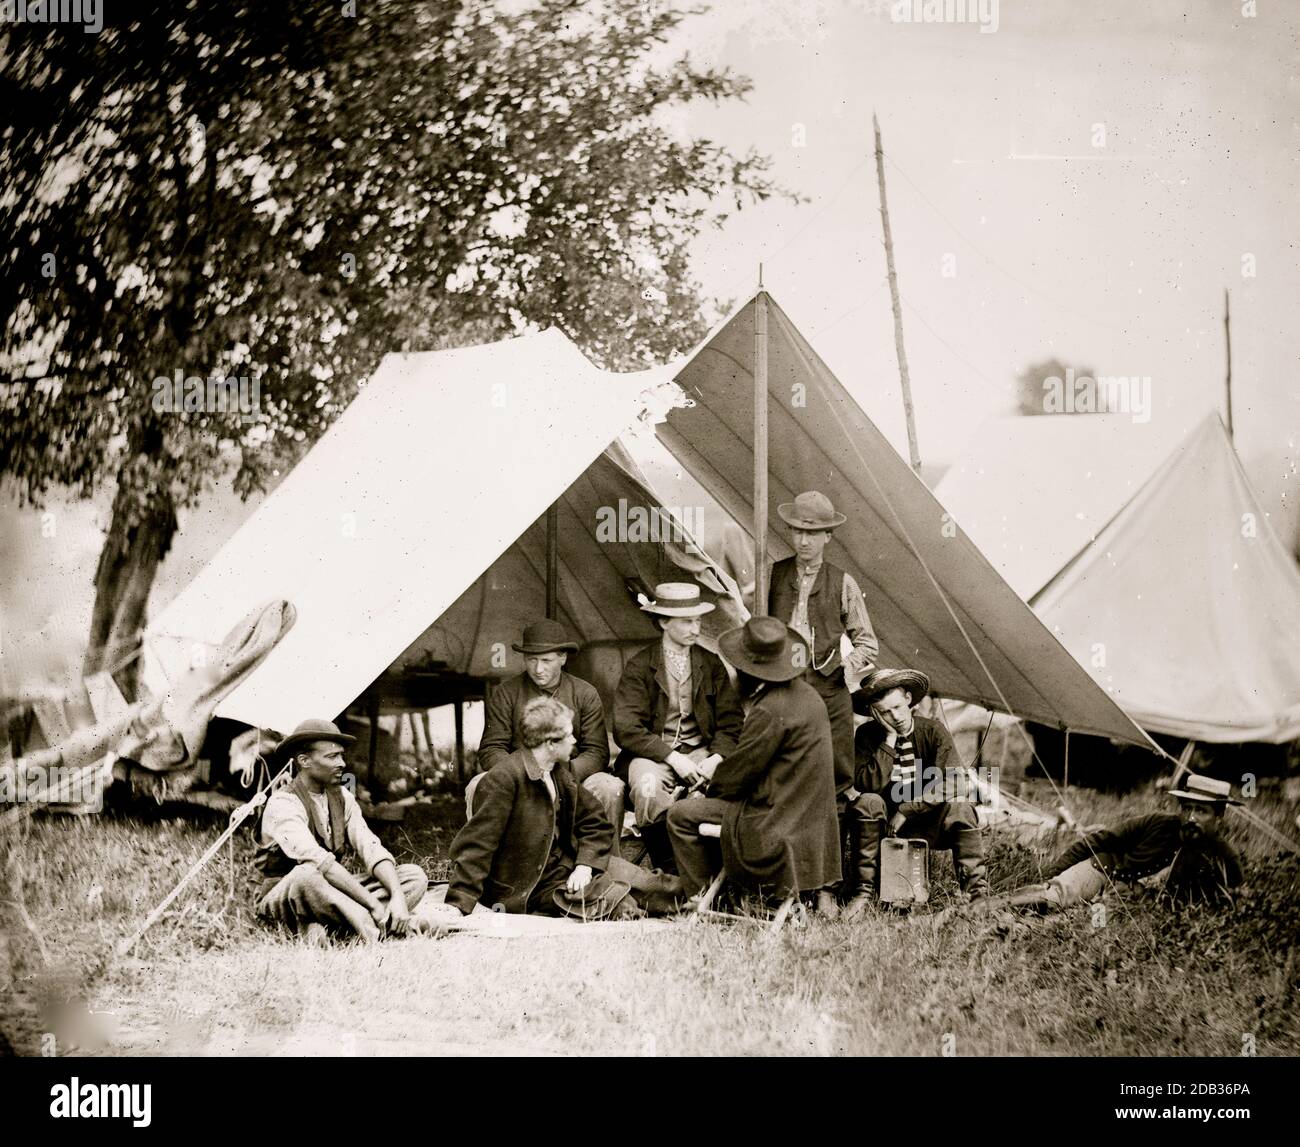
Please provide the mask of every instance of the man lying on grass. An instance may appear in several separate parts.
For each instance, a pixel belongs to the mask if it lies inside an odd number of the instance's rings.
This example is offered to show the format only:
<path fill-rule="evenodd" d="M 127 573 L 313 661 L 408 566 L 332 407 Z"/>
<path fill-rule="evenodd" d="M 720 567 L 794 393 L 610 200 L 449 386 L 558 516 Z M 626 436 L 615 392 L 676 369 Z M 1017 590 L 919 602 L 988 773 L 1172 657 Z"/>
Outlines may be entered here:
<path fill-rule="evenodd" d="M 1152 813 L 1128 819 L 1111 828 L 1101 827 L 1085 831 L 1082 837 L 1045 870 L 1048 881 L 984 900 L 985 909 L 1018 908 L 1046 912 L 1097 899 L 1112 882 L 1132 883 L 1164 874 L 1163 891 L 1176 901 L 1214 903 L 1224 900 L 1243 879 L 1241 863 L 1235 851 L 1220 835 L 1227 804 L 1240 804 L 1231 798 L 1228 784 L 1190 775 L 1185 788 L 1169 792 L 1179 805 L 1178 814 Z"/>
<path fill-rule="evenodd" d="M 258 845 L 255 862 L 263 878 L 258 893 L 257 913 L 317 939 L 327 930 L 373 942 L 385 935 L 405 935 L 411 927 L 411 912 L 425 894 L 428 883 L 426 873 L 415 864 L 397 864 L 365 822 L 355 798 L 341 783 L 345 766 L 343 747 L 355 741 L 327 720 L 306 720 L 276 749 L 279 761 L 292 760 L 296 771 L 295 779 L 268 799 L 257 834 Z M 340 862 L 349 848 L 359 857 L 368 876 L 357 878 Z"/>
<path fill-rule="evenodd" d="M 474 793 L 471 817 L 450 845 L 452 871 L 445 904 L 437 915 L 469 915 L 478 904 L 505 912 L 572 916 L 586 920 L 641 914 L 628 895 L 653 890 L 664 879 L 611 854 L 614 830 L 596 795 L 577 781 L 569 762 L 575 746 L 573 710 L 553 697 L 536 697 L 525 703 L 520 721 L 521 747 L 484 773 Z"/>

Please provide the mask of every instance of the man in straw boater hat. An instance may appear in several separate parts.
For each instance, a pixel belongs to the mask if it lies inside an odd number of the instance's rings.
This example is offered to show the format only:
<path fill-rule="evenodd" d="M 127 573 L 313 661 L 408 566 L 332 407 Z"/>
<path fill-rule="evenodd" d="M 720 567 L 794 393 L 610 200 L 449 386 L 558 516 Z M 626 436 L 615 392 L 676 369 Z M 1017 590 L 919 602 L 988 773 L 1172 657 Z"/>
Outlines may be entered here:
<path fill-rule="evenodd" d="M 275 750 L 278 761 L 291 762 L 297 774 L 289 784 L 273 793 L 266 803 L 257 832 L 256 866 L 262 877 L 256 913 L 317 937 L 324 929 L 356 935 L 369 943 L 389 934 L 404 935 L 412 928 L 411 913 L 428 889 L 427 875 L 417 864 L 398 864 L 366 824 L 355 798 L 342 781 L 345 767 L 344 746 L 355 742 L 330 720 L 310 719 L 302 722 Z M 358 858 L 366 876 L 355 876 L 342 862 L 349 851 Z"/>
<path fill-rule="evenodd" d="M 529 701 L 542 697 L 553 697 L 572 711 L 576 743 L 569 765 L 576 779 L 596 797 L 614 829 L 613 853 L 618 856 L 618 838 L 622 828 L 625 784 L 609 771 L 610 755 L 603 705 L 596 687 L 564 670 L 569 655 L 579 649 L 560 622 L 545 618 L 525 627 L 521 641 L 511 647 L 524 656 L 525 672 L 493 686 L 485 706 L 485 725 L 477 756 L 479 775 L 472 779 L 466 791 L 467 817 L 472 814 L 474 795 L 482 775 L 523 747 L 521 718 Z"/>
<path fill-rule="evenodd" d="M 737 671 L 739 688 L 749 707 L 736 748 L 716 767 L 704 797 L 680 801 L 667 811 L 668 830 L 680 876 L 680 898 L 698 895 L 718 869 L 712 841 L 700 838 L 700 825 L 721 823 L 721 863 L 728 877 L 746 890 L 782 896 L 817 891 L 820 907 L 826 889 L 840 881 L 840 848 L 830 723 L 818 693 L 802 678 L 809 654 L 803 638 L 777 618 L 759 616 L 720 636 L 719 650 Z"/>
<path fill-rule="evenodd" d="M 637 824 L 653 861 L 662 868 L 672 859 L 663 818 L 672 804 L 686 792 L 707 783 L 718 766 L 735 748 L 745 718 L 736 691 L 720 658 L 698 645 L 702 616 L 714 610 L 714 605 L 702 600 L 699 586 L 691 583 L 666 583 L 656 586 L 654 600 L 641 599 L 641 609 L 655 617 L 662 632 L 661 639 L 636 653 L 625 666 L 614 699 L 613 720 L 615 739 L 622 750 L 615 764 L 616 774 L 626 779 Z"/>
<path fill-rule="evenodd" d="M 930 689 L 927 675 L 911 669 L 877 669 L 868 674 L 853 697 L 854 710 L 873 719 L 860 726 L 855 734 L 855 796 L 848 808 L 849 832 L 854 865 L 850 878 L 856 888 L 844 911 L 850 918 L 858 915 L 877 898 L 881 841 L 886 832 L 927 839 L 933 848 L 951 849 L 959 885 L 974 899 L 989 894 L 983 842 L 973 801 L 962 799 L 968 790 L 963 767 L 944 724 L 916 714 L 914 710 Z"/>
<path fill-rule="evenodd" d="M 1225 807 L 1242 803 L 1232 797 L 1229 783 L 1188 774 L 1185 787 L 1168 791 L 1178 805 L 1178 813 L 1152 813 L 1129 818 L 1110 828 L 1100 826 L 1084 830 L 1081 838 L 1043 870 L 1047 881 L 991 898 L 978 905 L 982 909 L 1019 908 L 1045 912 L 1097 899 L 1111 883 L 1136 883 L 1166 872 L 1162 890 L 1175 901 L 1216 903 L 1228 897 L 1232 889 L 1242 883 L 1243 875 L 1239 855 L 1222 837 Z"/>
<path fill-rule="evenodd" d="M 855 679 L 872 668 L 879 648 L 862 593 L 853 577 L 823 556 L 833 531 L 847 520 L 826 495 L 816 490 L 799 494 L 792 503 L 779 504 L 777 513 L 790 529 L 795 555 L 774 564 L 771 574 L 767 613 L 789 624 L 807 641 L 812 655 L 805 676 L 824 702 L 832 728 L 837 799 L 842 809 L 854 772 L 854 721 L 846 674 Z M 841 640 L 846 634 L 853 648 L 847 658 L 842 657 Z"/>

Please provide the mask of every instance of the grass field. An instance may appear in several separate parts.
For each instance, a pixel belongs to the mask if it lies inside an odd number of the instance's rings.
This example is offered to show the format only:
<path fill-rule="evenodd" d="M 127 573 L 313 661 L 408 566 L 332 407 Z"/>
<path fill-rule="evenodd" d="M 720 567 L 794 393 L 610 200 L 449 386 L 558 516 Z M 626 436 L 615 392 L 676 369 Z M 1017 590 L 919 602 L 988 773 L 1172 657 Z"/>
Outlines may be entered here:
<path fill-rule="evenodd" d="M 575 929 L 575 935 L 510 940 L 468 936 L 318 948 L 265 931 L 253 918 L 247 892 L 249 844 L 243 833 L 221 852 L 125 960 L 111 955 L 218 835 L 221 822 L 155 811 L 131 817 L 37 818 L 0 844 L 5 884 L 0 1024 L 9 1049 L 16 1054 L 615 1054 L 1184 1055 L 1300 1055 L 1300 863 L 1237 823 L 1230 835 L 1246 857 L 1249 886 L 1229 909 L 1173 911 L 1152 894 L 1107 903 L 1104 918 L 1087 906 L 1047 919 L 953 920 L 937 928 L 884 913 L 850 924 L 813 919 L 771 937 L 761 927 L 689 921 L 658 929 Z M 439 876 L 458 817 L 458 799 L 449 797 L 418 820 L 384 829 L 398 860 L 417 860 Z M 1154 792 L 1117 799 L 1075 789 L 1070 804 L 1079 823 L 1116 819 L 1159 804 Z M 1032 880 L 1043 856 L 1021 845 L 993 836 L 989 856 L 994 883 Z M 1254 810 L 1286 831 L 1288 811 L 1260 800 Z M 937 868 L 939 907 L 954 887 L 947 860 Z"/>

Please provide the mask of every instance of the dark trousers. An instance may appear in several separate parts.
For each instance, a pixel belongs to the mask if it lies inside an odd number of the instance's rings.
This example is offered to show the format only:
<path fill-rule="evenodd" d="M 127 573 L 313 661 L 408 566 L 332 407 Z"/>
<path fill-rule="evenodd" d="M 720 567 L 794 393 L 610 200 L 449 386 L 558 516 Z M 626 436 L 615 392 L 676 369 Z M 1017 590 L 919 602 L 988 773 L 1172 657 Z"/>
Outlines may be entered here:
<path fill-rule="evenodd" d="M 835 786 L 837 798 L 837 809 L 842 816 L 846 801 L 845 793 L 852 786 L 855 768 L 854 759 L 854 719 L 851 698 L 840 667 L 829 677 L 809 667 L 805 672 L 805 678 L 821 696 L 829 717 L 833 742 Z"/>
<path fill-rule="evenodd" d="M 679 874 L 682 894 L 688 897 L 703 891 L 722 867 L 721 849 L 719 839 L 699 837 L 699 826 L 706 823 L 721 824 L 731 802 L 715 797 L 697 797 L 680 800 L 670 808 L 666 816 L 668 832 Z"/>

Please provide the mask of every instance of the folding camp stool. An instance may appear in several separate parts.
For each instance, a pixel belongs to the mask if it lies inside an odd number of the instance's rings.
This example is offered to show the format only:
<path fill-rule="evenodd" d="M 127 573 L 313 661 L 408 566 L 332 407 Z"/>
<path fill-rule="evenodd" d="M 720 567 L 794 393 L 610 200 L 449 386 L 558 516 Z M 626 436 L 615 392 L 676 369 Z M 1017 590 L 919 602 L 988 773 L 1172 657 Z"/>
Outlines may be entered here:
<path fill-rule="evenodd" d="M 759 923 L 754 918 L 715 910 L 712 906 L 726 879 L 725 869 L 720 870 L 698 901 L 695 910 L 697 916 L 708 919 L 722 919 L 750 923 Z M 768 927 L 769 933 L 776 933 L 782 928 L 794 909 L 798 907 L 800 919 L 804 909 L 796 894 L 792 894 L 784 899 Z M 699 826 L 699 836 L 717 839 L 721 834 L 721 824 L 706 823 Z"/>

